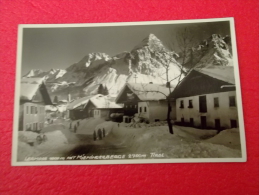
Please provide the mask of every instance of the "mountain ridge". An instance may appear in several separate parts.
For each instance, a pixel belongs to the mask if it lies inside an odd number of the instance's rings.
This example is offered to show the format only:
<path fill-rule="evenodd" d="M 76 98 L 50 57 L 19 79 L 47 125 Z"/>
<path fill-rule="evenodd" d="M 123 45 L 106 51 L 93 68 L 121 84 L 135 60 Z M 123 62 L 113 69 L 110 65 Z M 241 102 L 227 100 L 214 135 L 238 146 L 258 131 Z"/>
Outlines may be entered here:
<path fill-rule="evenodd" d="M 104 53 L 97 52 L 88 54 L 79 61 L 71 65 L 65 69 L 55 69 L 45 72 L 41 70 L 29 71 L 24 77 L 28 77 L 44 76 L 49 90 L 52 97 L 57 95 L 61 99 L 66 99 L 69 92 L 74 98 L 95 94 L 100 84 L 107 86 L 110 96 L 115 97 L 126 82 L 150 83 L 149 82 L 165 85 L 166 83 L 166 70 L 163 64 L 168 64 L 168 74 L 169 80 L 175 78 L 179 75 L 182 68 L 179 62 L 181 57 L 177 58 L 176 54 L 172 51 L 169 51 L 157 37 L 153 34 L 150 34 L 145 38 L 130 51 L 124 51 L 113 56 L 112 57 Z M 212 35 L 211 37 L 203 41 L 196 47 L 192 48 L 192 54 L 196 57 L 189 57 L 184 65 L 185 68 L 195 64 L 195 66 L 214 65 L 229 65 L 227 62 L 231 61 L 230 48 L 229 44 L 231 41 L 230 37 L 222 37 L 218 35 Z M 171 84 L 176 85 L 179 79 L 175 79 Z"/>

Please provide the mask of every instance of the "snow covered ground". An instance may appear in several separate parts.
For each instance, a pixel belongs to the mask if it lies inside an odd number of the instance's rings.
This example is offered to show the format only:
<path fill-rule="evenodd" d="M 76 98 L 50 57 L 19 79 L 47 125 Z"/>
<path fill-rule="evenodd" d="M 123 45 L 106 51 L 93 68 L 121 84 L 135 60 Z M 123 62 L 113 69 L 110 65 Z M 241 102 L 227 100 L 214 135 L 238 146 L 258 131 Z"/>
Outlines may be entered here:
<path fill-rule="evenodd" d="M 241 157 L 239 129 L 231 129 L 223 131 L 217 135 L 217 130 L 202 130 L 189 127 L 174 126 L 174 135 L 169 134 L 167 126 L 160 126 L 141 128 L 134 128 L 124 127 L 128 124 L 120 124 L 120 128 L 116 125 L 113 126 L 112 130 L 108 130 L 109 134 L 105 139 L 109 140 L 113 143 L 117 142 L 117 145 L 123 145 L 131 148 L 131 152 L 136 153 L 163 153 L 165 158 L 222 158 Z M 109 129 L 111 129 L 111 125 L 108 125 Z"/>
<path fill-rule="evenodd" d="M 239 128 L 225 130 L 217 134 L 217 130 L 202 130 L 190 127 L 174 126 L 174 134 L 169 134 L 167 125 L 161 124 L 139 125 L 131 128 L 129 124 L 121 123 L 116 123 L 111 121 L 107 121 L 91 118 L 72 122 L 72 127 L 77 126 L 76 132 L 73 132 L 74 129 L 69 129 L 71 122 L 67 121 L 58 120 L 52 125 L 46 127 L 43 131 L 47 138 L 47 140 L 39 144 L 36 139 L 39 134 L 32 132 L 19 132 L 18 153 L 18 160 L 22 161 L 29 156 L 33 157 L 42 156 L 64 156 L 80 146 L 80 154 L 86 152 L 86 154 L 108 154 L 112 153 L 129 154 L 147 154 L 154 153 L 163 154 L 163 158 L 230 158 L 241 157 L 241 150 Z M 93 140 L 93 132 L 105 129 L 105 136 L 101 139 Z M 146 158 L 153 158 L 149 156 Z"/>

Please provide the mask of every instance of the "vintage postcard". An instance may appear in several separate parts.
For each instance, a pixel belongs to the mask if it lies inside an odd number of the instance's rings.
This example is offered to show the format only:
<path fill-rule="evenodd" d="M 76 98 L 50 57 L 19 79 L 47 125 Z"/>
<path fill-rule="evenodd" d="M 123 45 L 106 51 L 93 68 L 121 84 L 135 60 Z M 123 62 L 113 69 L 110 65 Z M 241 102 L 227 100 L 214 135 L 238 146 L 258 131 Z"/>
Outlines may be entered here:
<path fill-rule="evenodd" d="M 233 17 L 219 19 L 207 19 L 176 21 L 113 23 L 87 24 L 27 24 L 19 26 L 13 137 L 12 166 L 39 165 L 76 165 L 154 163 L 197 162 L 246 162 L 246 149 L 236 41 Z"/>

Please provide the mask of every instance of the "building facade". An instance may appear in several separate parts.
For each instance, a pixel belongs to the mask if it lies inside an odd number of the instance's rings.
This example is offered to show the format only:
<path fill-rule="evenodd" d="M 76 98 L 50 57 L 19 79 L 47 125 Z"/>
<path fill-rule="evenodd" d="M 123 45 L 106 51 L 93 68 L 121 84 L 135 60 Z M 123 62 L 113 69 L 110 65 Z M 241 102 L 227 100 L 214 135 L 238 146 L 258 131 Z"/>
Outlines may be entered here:
<path fill-rule="evenodd" d="M 145 119 L 147 121 L 152 122 L 166 120 L 168 111 L 168 104 L 166 98 L 169 94 L 169 89 L 160 85 L 151 83 L 147 84 L 137 83 L 126 83 L 126 85 L 124 86 L 116 99 L 116 103 L 124 103 L 124 122 L 128 123 L 132 121 L 135 116 Z M 170 119 L 176 119 L 175 106 L 175 102 L 171 102 L 171 110 Z"/>
<path fill-rule="evenodd" d="M 123 109 L 120 105 L 116 104 L 110 100 L 109 99 L 108 97 L 101 94 L 97 94 L 97 95 L 90 96 L 78 99 L 71 103 L 68 107 L 69 117 L 71 120 L 75 120 L 87 118 L 91 117 L 98 118 L 103 118 L 108 119 L 110 118 L 110 114 L 115 113 L 121 113 Z"/>
<path fill-rule="evenodd" d="M 187 75 L 184 79 L 178 86 L 171 95 L 171 99 L 172 98 L 176 99 L 176 114 L 177 122 L 183 125 L 192 126 L 202 128 L 223 129 L 230 128 L 234 128 L 238 127 L 238 116 L 236 99 L 236 95 L 234 75 L 233 67 L 212 67 L 198 70 L 194 70 Z"/>
<path fill-rule="evenodd" d="M 238 117 L 236 103 L 236 94 L 234 90 L 229 92 L 216 93 L 185 97 L 176 99 L 177 116 L 177 120 L 183 124 L 188 124 L 188 125 L 197 127 L 218 129 L 225 128 L 233 128 L 238 127 Z"/>
<path fill-rule="evenodd" d="M 43 78 L 22 78 L 21 81 L 20 108 L 19 106 L 19 131 L 39 131 L 44 128 L 45 120 L 45 105 L 51 105 L 52 103 L 49 95 L 45 85 L 43 81 Z"/>

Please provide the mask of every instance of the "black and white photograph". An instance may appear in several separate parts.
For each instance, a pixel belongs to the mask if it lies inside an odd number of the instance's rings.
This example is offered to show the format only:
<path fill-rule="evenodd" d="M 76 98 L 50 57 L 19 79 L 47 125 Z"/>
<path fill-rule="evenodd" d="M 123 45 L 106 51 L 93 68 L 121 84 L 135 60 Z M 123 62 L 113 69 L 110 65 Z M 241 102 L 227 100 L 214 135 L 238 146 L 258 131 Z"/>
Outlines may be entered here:
<path fill-rule="evenodd" d="M 208 162 L 246 162 L 246 148 L 238 61 L 234 23 L 234 18 L 219 18 L 172 21 L 71 24 L 23 24 L 19 26 L 17 56 L 15 102 L 13 133 L 12 166 L 49 165 L 84 165 L 117 164 Z"/>

